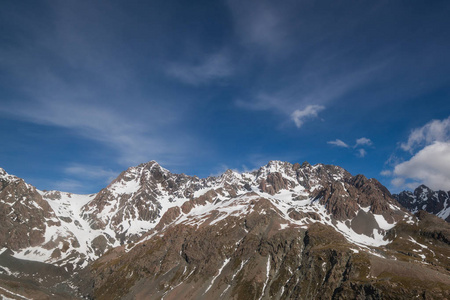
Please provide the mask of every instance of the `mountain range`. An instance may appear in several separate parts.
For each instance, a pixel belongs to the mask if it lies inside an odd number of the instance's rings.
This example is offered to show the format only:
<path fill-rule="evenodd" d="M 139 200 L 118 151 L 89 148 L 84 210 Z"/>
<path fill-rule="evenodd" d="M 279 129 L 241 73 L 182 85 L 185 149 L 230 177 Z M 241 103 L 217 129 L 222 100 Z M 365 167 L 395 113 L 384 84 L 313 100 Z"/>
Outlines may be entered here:
<path fill-rule="evenodd" d="M 79 195 L 57 191 L 42 191 L 0 168 L 0 295 L 9 299 L 313 299 L 410 299 L 416 297 L 427 299 L 450 299 L 450 225 L 442 219 L 449 221 L 450 205 L 449 192 L 435 192 L 422 185 L 414 191 L 393 195 L 375 179 L 369 179 L 362 175 L 353 176 L 341 167 L 330 165 L 273 161 L 254 171 L 241 173 L 229 170 L 221 175 L 204 178 L 172 173 L 152 161 L 126 170 L 97 194 Z"/>

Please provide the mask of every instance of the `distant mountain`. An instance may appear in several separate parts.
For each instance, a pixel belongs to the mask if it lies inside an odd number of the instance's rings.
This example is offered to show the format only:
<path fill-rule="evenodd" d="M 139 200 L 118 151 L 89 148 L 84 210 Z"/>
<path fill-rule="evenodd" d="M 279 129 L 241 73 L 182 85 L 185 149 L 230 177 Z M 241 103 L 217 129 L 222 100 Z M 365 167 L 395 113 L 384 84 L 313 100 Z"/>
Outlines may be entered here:
<path fill-rule="evenodd" d="M 402 205 L 409 210 L 414 213 L 418 212 L 420 210 L 424 210 L 441 218 L 450 223 L 450 191 L 434 191 L 424 185 L 421 185 L 415 189 L 414 192 L 404 191 L 398 194 L 392 196 Z"/>
<path fill-rule="evenodd" d="M 26 297 L 38 292 L 51 298 L 53 294 L 66 298 L 87 297 L 91 299 L 229 299 L 384 298 L 412 298 L 418 296 L 450 298 L 450 225 L 424 212 L 413 215 L 402 207 L 383 185 L 374 179 L 368 179 L 362 175 L 353 176 L 340 167 L 320 164 L 314 165 L 272 161 L 255 171 L 240 173 L 230 170 L 217 177 L 200 178 L 181 174 L 174 174 L 152 161 L 126 170 L 97 194 L 79 195 L 56 191 L 40 191 L 20 179 L 0 170 L 0 294 L 10 298 L 14 293 Z"/>

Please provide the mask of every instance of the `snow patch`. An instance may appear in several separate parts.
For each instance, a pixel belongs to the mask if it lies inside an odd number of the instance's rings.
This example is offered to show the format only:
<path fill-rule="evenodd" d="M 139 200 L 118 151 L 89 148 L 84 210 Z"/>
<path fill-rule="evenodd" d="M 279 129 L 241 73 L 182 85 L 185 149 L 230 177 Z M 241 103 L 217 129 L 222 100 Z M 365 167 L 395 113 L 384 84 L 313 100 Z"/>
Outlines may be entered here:
<path fill-rule="evenodd" d="M 378 224 L 378 225 L 381 229 L 388 230 L 392 229 L 396 225 L 395 223 L 391 224 L 387 222 L 383 215 L 373 214 L 374 217 Z"/>
<path fill-rule="evenodd" d="M 211 288 L 214 283 L 216 279 L 221 273 L 224 267 L 229 263 L 230 259 L 231 258 L 227 258 L 224 262 L 222 266 L 219 268 L 218 273 L 212 280 L 210 284 L 203 294 L 203 295 L 207 293 L 210 288 Z"/>

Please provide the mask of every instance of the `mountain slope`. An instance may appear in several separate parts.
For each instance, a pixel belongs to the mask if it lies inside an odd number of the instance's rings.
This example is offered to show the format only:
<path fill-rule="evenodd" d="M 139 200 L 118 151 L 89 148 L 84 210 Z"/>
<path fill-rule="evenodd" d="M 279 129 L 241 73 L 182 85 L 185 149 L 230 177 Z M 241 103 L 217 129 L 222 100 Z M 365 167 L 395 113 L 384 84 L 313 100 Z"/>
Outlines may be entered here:
<path fill-rule="evenodd" d="M 89 268 L 85 290 L 94 299 L 305 299 L 356 298 L 360 297 L 376 299 L 386 298 L 409 299 L 425 294 L 434 299 L 445 299 L 450 296 L 449 251 L 448 239 L 450 226 L 423 231 L 436 221 L 422 215 L 411 223 L 403 221 L 388 232 L 388 242 L 386 246 L 376 247 L 354 244 L 330 226 L 317 222 L 302 226 L 287 223 L 282 213 L 270 200 L 250 194 L 241 197 L 252 207 L 235 215 L 231 214 L 222 219 L 220 212 L 203 217 L 204 222 L 175 222 L 136 245 L 114 249 L 98 260 Z M 443 236 L 436 239 L 432 236 Z"/>

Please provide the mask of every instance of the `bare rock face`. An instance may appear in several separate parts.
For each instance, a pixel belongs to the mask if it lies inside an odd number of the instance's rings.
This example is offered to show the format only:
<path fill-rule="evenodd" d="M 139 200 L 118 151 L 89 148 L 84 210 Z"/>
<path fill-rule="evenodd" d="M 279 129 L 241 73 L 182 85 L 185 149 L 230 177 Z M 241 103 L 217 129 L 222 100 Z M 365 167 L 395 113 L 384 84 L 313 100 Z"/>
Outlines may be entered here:
<path fill-rule="evenodd" d="M 403 206 L 409 210 L 414 213 L 418 212 L 420 210 L 424 210 L 441 218 L 450 223 L 450 191 L 434 191 L 424 185 L 421 185 L 415 189 L 414 192 L 404 191 L 398 194 L 394 195 L 395 199 Z"/>
<path fill-rule="evenodd" d="M 295 182 L 289 180 L 283 177 L 281 173 L 277 172 L 273 173 L 271 173 L 267 175 L 267 179 L 262 179 L 260 183 L 260 188 L 262 191 L 270 194 L 273 195 L 284 189 L 288 189 L 295 186 Z"/>
<path fill-rule="evenodd" d="M 334 181 L 325 186 L 317 192 L 316 197 L 337 220 L 342 220 L 351 219 L 355 217 L 360 208 L 367 208 L 374 214 L 382 215 L 390 222 L 397 221 L 402 218 L 403 213 L 391 209 L 391 205 L 397 205 L 397 203 L 388 190 L 375 179 L 368 179 L 361 174 L 356 176 L 348 176 L 342 181 Z"/>
<path fill-rule="evenodd" d="M 357 203 L 354 199 L 349 197 L 349 195 L 344 189 L 341 183 L 333 183 L 330 185 L 325 187 L 318 193 L 316 197 L 327 209 L 335 218 L 339 220 L 343 220 L 355 217 L 356 213 L 359 209 Z M 344 201 L 343 198 L 350 198 Z"/>
<path fill-rule="evenodd" d="M 44 237 L 46 226 L 58 226 L 60 223 L 50 206 L 42 198 L 35 188 L 27 184 L 22 179 L 7 174 L 2 168 L 0 171 L 0 247 L 7 247 L 14 250 L 38 245 L 45 241 Z"/>

